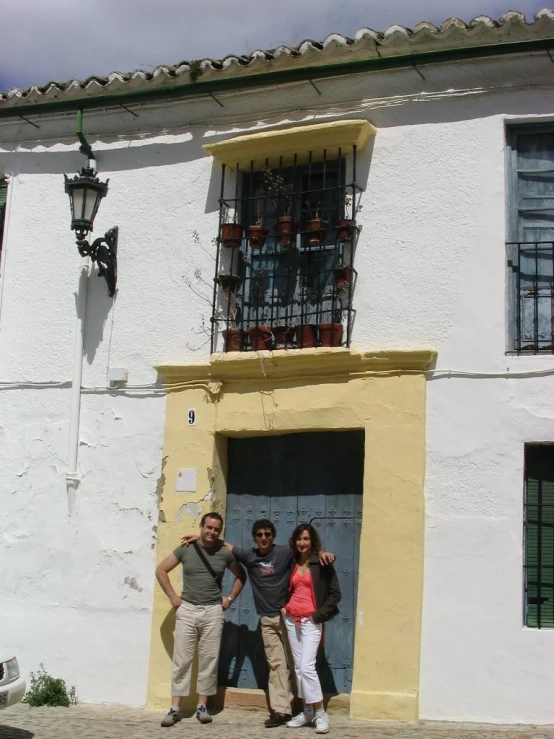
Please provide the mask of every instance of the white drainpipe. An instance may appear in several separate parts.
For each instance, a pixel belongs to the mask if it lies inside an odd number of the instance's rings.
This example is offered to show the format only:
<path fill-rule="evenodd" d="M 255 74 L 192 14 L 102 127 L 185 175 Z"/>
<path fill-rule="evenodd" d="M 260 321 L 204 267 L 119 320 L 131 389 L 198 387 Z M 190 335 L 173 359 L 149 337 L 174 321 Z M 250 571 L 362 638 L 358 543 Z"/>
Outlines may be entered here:
<path fill-rule="evenodd" d="M 69 513 L 72 513 L 75 505 L 76 493 L 80 480 L 78 465 L 81 395 L 83 359 L 84 337 L 86 318 L 88 285 L 90 270 L 90 258 L 87 257 L 80 270 L 79 283 L 76 307 L 77 311 L 72 382 L 69 435 L 68 466 L 66 474 L 66 479 Z"/>

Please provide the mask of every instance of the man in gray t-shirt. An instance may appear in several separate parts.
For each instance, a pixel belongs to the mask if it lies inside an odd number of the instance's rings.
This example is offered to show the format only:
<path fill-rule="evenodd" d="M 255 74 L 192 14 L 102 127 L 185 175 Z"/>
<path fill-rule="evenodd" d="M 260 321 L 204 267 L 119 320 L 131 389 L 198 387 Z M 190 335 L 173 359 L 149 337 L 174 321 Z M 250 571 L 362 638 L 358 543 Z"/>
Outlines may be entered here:
<path fill-rule="evenodd" d="M 162 721 L 162 726 L 172 726 L 180 720 L 180 697 L 189 696 L 193 658 L 198 650 L 198 673 L 197 682 L 198 702 L 196 715 L 201 724 L 213 721 L 207 710 L 207 698 L 217 692 L 217 671 L 223 623 L 223 614 L 243 588 L 246 576 L 229 548 L 224 547 L 219 540 L 224 520 L 218 513 L 212 512 L 203 516 L 200 525 L 200 535 L 194 546 L 179 547 L 159 564 L 156 570 L 157 579 L 176 612 L 175 637 L 172 673 L 172 706 Z M 181 597 L 173 590 L 168 574 L 180 564 L 182 565 L 183 584 Z M 227 567 L 236 577 L 229 595 L 221 596 L 221 580 Z"/>
<path fill-rule="evenodd" d="M 250 579 L 256 611 L 260 617 L 261 631 L 265 654 L 269 669 L 268 689 L 271 714 L 264 725 L 269 728 L 283 725 L 291 718 L 290 705 L 293 697 L 291 689 L 291 661 L 288 655 L 289 650 L 286 632 L 280 611 L 286 601 L 290 575 L 294 561 L 291 546 L 275 545 L 276 530 L 273 522 L 268 519 L 261 519 L 254 522 L 252 529 L 252 535 L 256 546 L 248 549 L 238 548 L 226 541 L 223 546 L 234 555 L 237 561 L 247 569 Z M 334 555 L 326 552 L 320 552 L 320 560 L 325 564 L 335 562 Z M 197 537 L 185 537 L 181 541 L 188 542 Z"/>

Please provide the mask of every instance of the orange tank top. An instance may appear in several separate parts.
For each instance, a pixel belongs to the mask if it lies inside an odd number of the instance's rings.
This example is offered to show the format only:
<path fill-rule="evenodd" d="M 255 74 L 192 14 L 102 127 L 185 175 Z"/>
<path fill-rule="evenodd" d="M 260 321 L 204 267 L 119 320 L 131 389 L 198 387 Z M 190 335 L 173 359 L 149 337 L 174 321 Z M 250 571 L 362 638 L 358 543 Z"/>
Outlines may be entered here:
<path fill-rule="evenodd" d="M 291 576 L 290 584 L 292 592 L 291 598 L 286 606 L 287 613 L 294 618 L 298 625 L 301 618 L 310 618 L 316 610 L 315 594 L 314 592 L 312 576 L 310 571 L 303 575 L 299 574 L 297 565 L 296 565 Z"/>

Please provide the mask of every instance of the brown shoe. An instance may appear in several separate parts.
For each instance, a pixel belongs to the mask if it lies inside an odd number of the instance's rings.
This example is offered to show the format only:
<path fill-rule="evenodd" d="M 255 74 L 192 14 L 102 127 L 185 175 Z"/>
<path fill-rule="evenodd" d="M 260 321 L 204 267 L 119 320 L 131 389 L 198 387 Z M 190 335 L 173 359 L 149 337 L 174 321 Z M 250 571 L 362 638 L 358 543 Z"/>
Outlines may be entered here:
<path fill-rule="evenodd" d="M 275 712 L 265 721 L 265 727 L 270 728 L 281 726 L 291 719 L 291 714 L 286 714 Z"/>

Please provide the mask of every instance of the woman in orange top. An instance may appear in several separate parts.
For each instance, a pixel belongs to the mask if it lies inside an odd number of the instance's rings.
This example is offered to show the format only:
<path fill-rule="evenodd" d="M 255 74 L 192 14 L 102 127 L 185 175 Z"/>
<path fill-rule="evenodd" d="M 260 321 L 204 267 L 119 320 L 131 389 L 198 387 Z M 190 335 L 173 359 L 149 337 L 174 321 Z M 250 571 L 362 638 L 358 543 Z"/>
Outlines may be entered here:
<path fill-rule="evenodd" d="M 281 612 L 285 621 L 293 658 L 299 697 L 304 700 L 304 710 L 287 723 L 288 728 L 297 728 L 315 723 L 316 733 L 326 734 L 330 729 L 329 719 L 323 707 L 323 697 L 320 683 L 315 666 L 318 647 L 321 641 L 323 623 L 339 613 L 337 605 L 341 598 L 341 592 L 333 565 L 319 565 L 319 554 L 321 547 L 320 539 L 314 527 L 304 522 L 295 528 L 289 542 L 294 554 L 296 562 L 291 575 L 289 587 L 289 600 Z"/>

